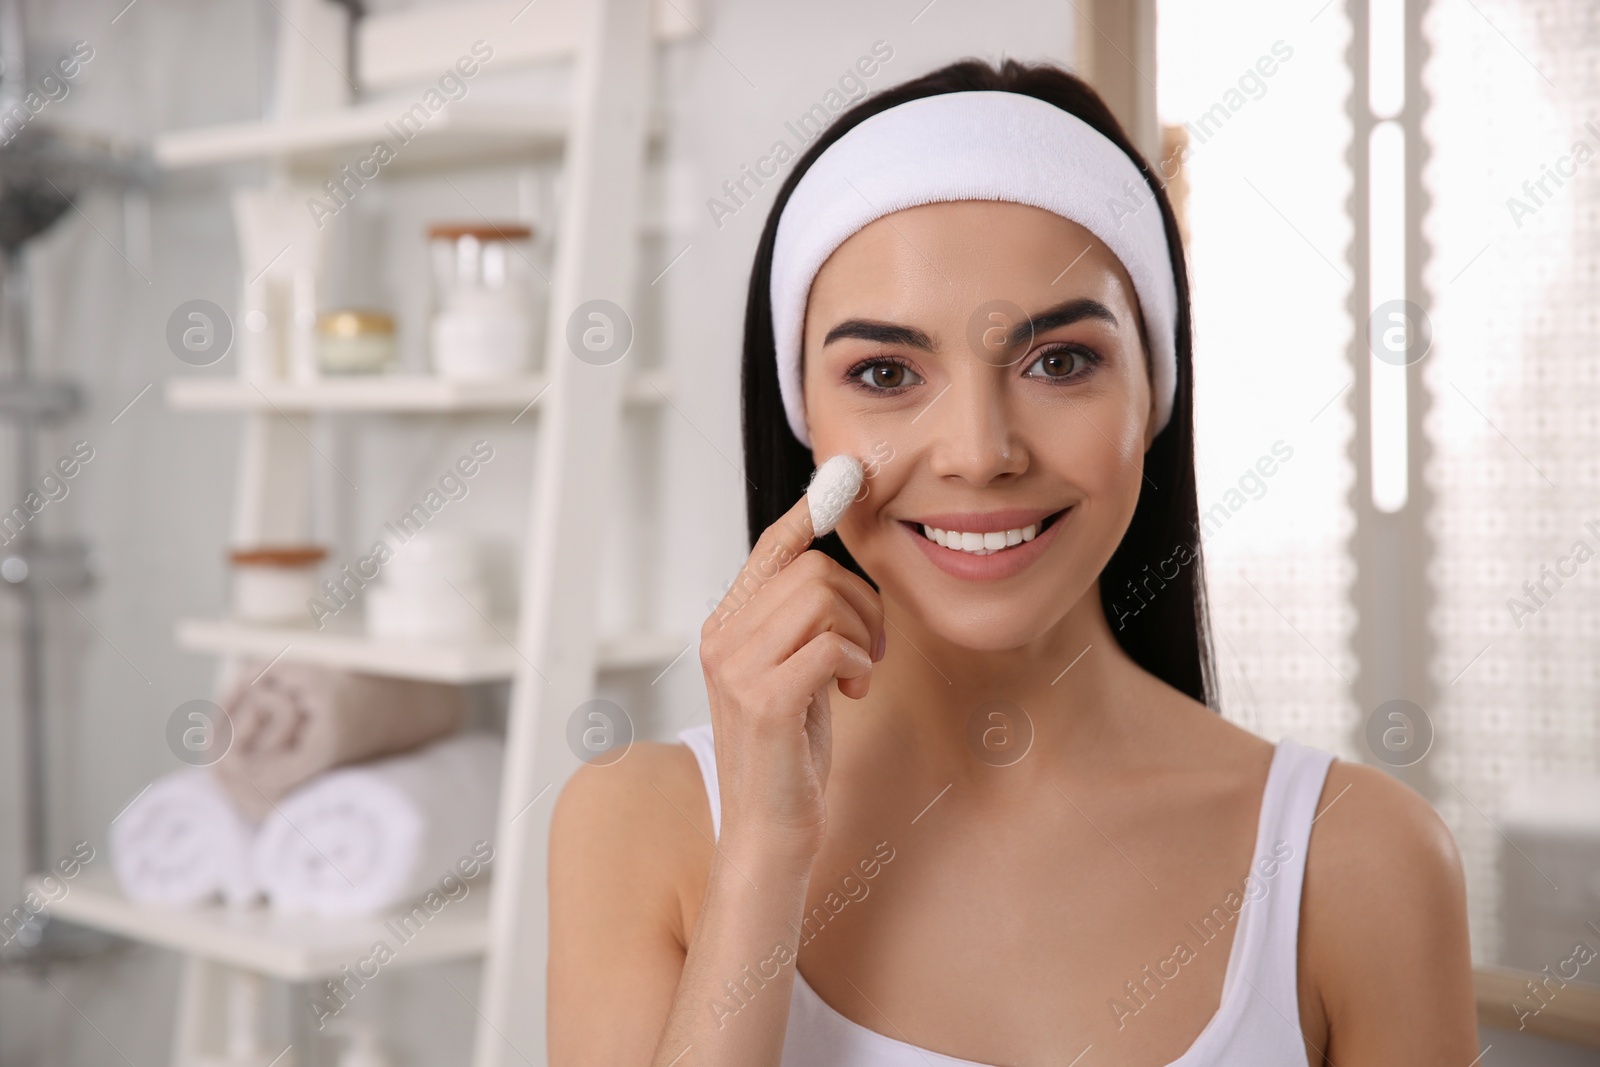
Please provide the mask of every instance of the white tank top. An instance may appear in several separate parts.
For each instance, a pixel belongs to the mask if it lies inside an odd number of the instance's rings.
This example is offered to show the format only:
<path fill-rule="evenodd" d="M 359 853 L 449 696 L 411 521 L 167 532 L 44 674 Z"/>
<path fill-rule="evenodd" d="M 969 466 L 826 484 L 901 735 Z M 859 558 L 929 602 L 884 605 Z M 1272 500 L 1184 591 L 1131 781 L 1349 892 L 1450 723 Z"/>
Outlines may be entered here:
<path fill-rule="evenodd" d="M 1260 811 L 1252 865 L 1230 951 L 1219 1008 L 1187 1051 L 1165 1067 L 1305 1067 L 1308 1061 L 1300 1031 L 1297 980 L 1297 937 L 1304 863 L 1315 810 L 1334 754 L 1284 738 L 1275 747 Z M 826 1004 L 796 968 L 781 1067 L 991 1067 L 922 1048 L 862 1026 Z M 676 734 L 694 753 L 704 780 L 715 834 L 720 837 L 720 803 L 711 724 L 707 723 Z M 1147 970 L 1143 988 L 1153 1002 L 1161 983 L 1159 966 Z M 1131 1012 L 1142 1006 L 1129 992 L 1122 999 Z M 1191 923 L 1196 942 L 1210 940 Z"/>

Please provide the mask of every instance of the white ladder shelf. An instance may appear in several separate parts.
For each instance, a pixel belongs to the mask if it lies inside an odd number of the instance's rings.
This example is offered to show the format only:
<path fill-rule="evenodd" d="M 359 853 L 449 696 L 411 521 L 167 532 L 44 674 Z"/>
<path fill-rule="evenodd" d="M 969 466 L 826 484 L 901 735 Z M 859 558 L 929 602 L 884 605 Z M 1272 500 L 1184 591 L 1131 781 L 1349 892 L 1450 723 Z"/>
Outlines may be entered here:
<path fill-rule="evenodd" d="M 597 636 L 598 530 L 607 517 L 596 486 L 608 483 L 619 461 L 623 409 L 654 404 L 671 389 L 659 372 L 634 372 L 629 358 L 603 367 L 578 360 L 568 349 L 566 320 L 579 305 L 596 298 L 630 306 L 637 273 L 642 175 L 647 140 L 656 121 L 648 100 L 655 43 L 692 32 L 690 0 L 546 0 L 536 4 L 482 0 L 363 21 L 358 47 L 381 49 L 370 65 L 394 84 L 410 69 L 429 69 L 429 38 L 451 18 L 515 23 L 507 55 L 528 62 L 575 55 L 570 111 L 475 104 L 424 132 L 410 160 L 434 165 L 522 158 L 564 143 L 561 208 L 541 374 L 486 386 L 413 375 L 299 385 L 212 377 L 171 379 L 166 394 L 174 409 L 237 411 L 243 424 L 233 535 L 239 544 L 303 541 L 309 508 L 309 418 L 330 412 L 434 413 L 523 409 L 539 438 L 513 643 L 419 648 L 372 640 L 353 632 L 282 631 L 219 620 L 185 620 L 177 628 L 179 646 L 224 657 L 272 655 L 289 644 L 286 657 L 371 672 L 463 683 L 511 678 L 506 757 L 492 879 L 468 904 L 445 912 L 390 964 L 405 967 L 481 954 L 484 968 L 472 1064 L 493 1067 L 545 1062 L 546 842 L 555 795 L 578 761 L 564 743 L 566 717 L 594 694 L 597 671 L 669 663 L 684 649 L 677 636 L 648 632 L 601 639 Z M 132 904 L 105 875 L 88 877 L 54 907 L 58 916 L 179 952 L 186 957 L 174 1036 L 173 1067 L 216 1063 L 229 980 L 311 982 L 334 976 L 369 951 L 382 916 L 350 922 L 288 920 L 264 911 L 241 913 L 213 908 L 178 913 Z M 359 103 L 337 114 L 176 132 L 157 138 L 155 159 L 172 168 L 258 160 L 284 171 L 317 171 L 349 149 L 369 147 L 378 111 Z M 305 1067 L 311 1050 L 300 1046 L 296 1059 Z"/>

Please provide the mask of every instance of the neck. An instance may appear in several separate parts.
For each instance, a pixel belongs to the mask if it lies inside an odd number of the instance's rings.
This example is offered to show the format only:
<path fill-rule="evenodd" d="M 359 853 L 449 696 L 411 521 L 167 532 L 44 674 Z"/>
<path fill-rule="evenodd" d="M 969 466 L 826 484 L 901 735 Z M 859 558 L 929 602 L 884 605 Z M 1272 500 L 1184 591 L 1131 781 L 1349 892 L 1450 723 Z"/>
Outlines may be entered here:
<path fill-rule="evenodd" d="M 888 632 L 885 658 L 875 665 L 869 695 L 858 703 L 832 693 L 835 730 L 881 738 L 906 747 L 920 764 L 936 767 L 955 781 L 1035 785 L 1041 775 L 1071 774 L 1100 762 L 1145 729 L 1140 712 L 1157 683 L 1124 652 L 1107 623 L 1096 585 L 1056 625 L 1024 645 L 1002 649 L 975 649 L 951 642 L 887 594 L 883 599 Z M 1006 765 L 1014 772 L 996 777 L 989 768 Z"/>

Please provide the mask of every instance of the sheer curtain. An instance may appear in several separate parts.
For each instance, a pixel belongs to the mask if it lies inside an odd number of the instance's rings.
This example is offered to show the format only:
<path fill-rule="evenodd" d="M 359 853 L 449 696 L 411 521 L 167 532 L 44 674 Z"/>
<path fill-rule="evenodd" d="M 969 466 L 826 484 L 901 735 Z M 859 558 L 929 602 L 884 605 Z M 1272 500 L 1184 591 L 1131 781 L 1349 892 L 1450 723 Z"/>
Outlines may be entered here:
<path fill-rule="evenodd" d="M 1476 957 L 1537 970 L 1562 959 L 1580 935 L 1600 946 L 1582 919 L 1600 920 L 1600 881 L 1530 843 L 1526 823 L 1582 820 L 1582 790 L 1560 797 L 1560 779 L 1600 773 L 1600 560 L 1600 492 L 1600 89 L 1600 12 L 1592 0 L 1439 0 L 1423 24 L 1431 55 L 1422 77 L 1428 93 L 1425 234 L 1433 249 L 1426 283 L 1433 302 L 1434 345 L 1422 372 L 1433 401 L 1425 431 L 1434 455 L 1424 477 L 1434 497 L 1432 516 L 1436 707 L 1438 775 L 1450 784 L 1438 799 L 1468 865 Z M 1588 825 L 1600 824 L 1600 803 L 1589 800 Z M 1600 982 L 1592 965 L 1585 980 Z"/>
<path fill-rule="evenodd" d="M 1348 684 L 1355 668 L 1348 641 L 1355 616 L 1349 602 L 1350 463 L 1348 267 L 1349 123 L 1344 108 L 1351 80 L 1343 57 L 1351 31 L 1340 4 L 1229 0 L 1216 4 L 1161 3 L 1158 14 L 1158 111 L 1162 125 L 1181 127 L 1188 143 L 1186 216 L 1195 320 L 1197 458 L 1202 530 L 1225 716 L 1273 741 L 1287 735 L 1353 760 L 1351 724 L 1357 715 Z"/>
<path fill-rule="evenodd" d="M 1466 865 L 1475 960 L 1537 970 L 1567 958 L 1577 937 L 1600 946 L 1600 862 L 1561 842 L 1600 832 L 1600 462 L 1600 7 L 1592 0 L 1433 0 L 1421 23 L 1423 200 L 1407 207 L 1421 216 L 1433 343 L 1412 382 L 1427 392 L 1424 462 L 1411 506 L 1426 507 L 1428 610 L 1432 800 L 1455 834 Z M 1182 127 L 1192 150 L 1185 169 L 1196 324 L 1197 440 L 1205 548 L 1227 716 L 1273 741 L 1286 734 L 1353 760 L 1374 761 L 1358 740 L 1369 713 L 1351 694 L 1364 666 L 1353 653 L 1351 338 L 1351 194 L 1349 94 L 1368 90 L 1350 77 L 1352 24 L 1343 2 L 1230 0 L 1204 5 L 1159 3 L 1159 115 L 1164 126 Z M 1255 466 L 1280 441 L 1293 456 Z M 1579 980 L 1600 981 L 1593 964 Z"/>

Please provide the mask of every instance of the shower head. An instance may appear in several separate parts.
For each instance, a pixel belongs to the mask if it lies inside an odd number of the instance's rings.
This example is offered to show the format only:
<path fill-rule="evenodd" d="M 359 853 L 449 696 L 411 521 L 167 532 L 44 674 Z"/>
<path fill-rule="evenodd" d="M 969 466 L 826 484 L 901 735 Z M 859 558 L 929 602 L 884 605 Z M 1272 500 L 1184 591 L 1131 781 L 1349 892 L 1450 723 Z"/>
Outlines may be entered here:
<path fill-rule="evenodd" d="M 11 259 L 26 243 L 50 228 L 71 206 L 74 199 L 90 188 L 144 186 L 153 181 L 153 167 L 145 153 L 96 134 L 59 127 L 29 124 L 0 145 L 0 253 Z"/>
<path fill-rule="evenodd" d="M 15 255 L 29 240 L 49 229 L 54 223 L 71 205 L 71 199 L 54 187 L 30 182 L 7 182 L 0 186 L 0 252 L 9 258 Z"/>

